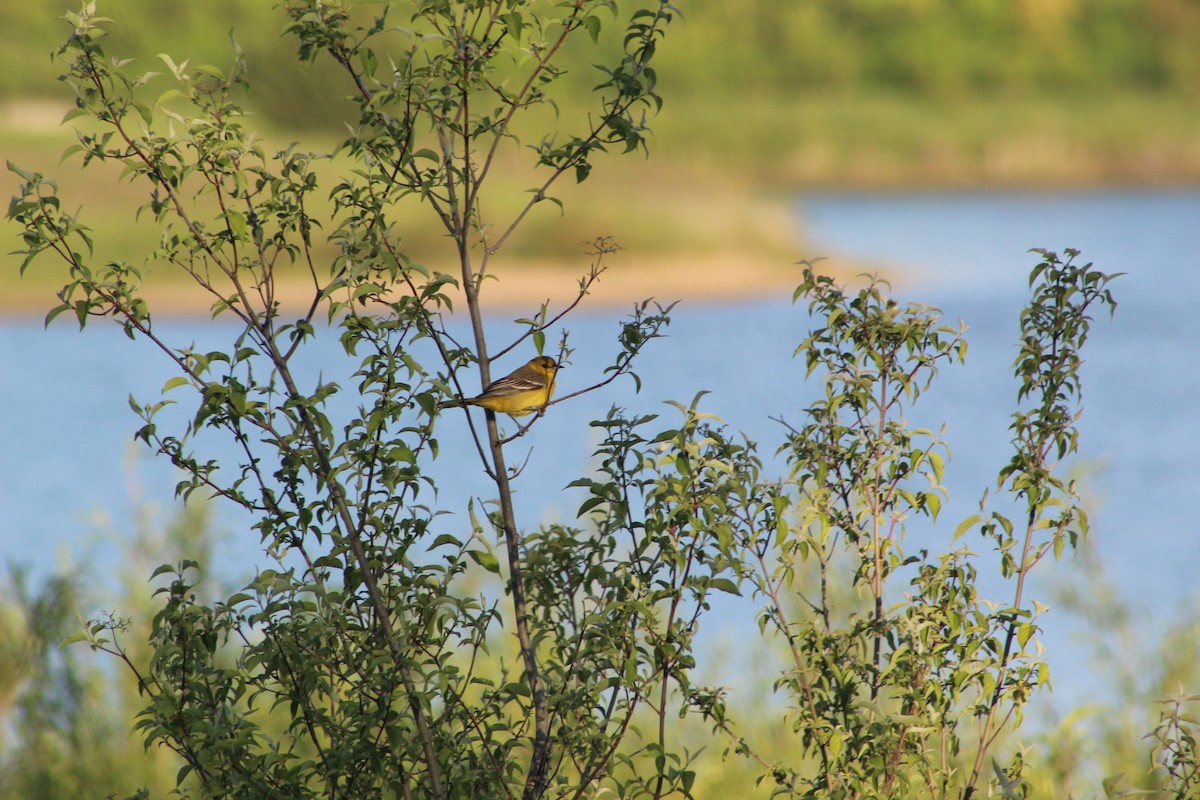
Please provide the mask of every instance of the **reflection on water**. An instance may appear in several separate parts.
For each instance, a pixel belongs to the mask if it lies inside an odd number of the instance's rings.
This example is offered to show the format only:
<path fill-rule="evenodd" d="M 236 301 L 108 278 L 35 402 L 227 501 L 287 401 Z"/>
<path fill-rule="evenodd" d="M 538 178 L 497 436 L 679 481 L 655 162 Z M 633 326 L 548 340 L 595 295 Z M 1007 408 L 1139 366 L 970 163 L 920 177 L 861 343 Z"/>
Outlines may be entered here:
<path fill-rule="evenodd" d="M 980 494 L 1009 456 L 1007 427 L 1016 386 L 1011 375 L 1017 319 L 1035 258 L 1029 247 L 1078 248 L 1103 271 L 1129 273 L 1113 286 L 1120 305 L 1114 320 L 1096 320 L 1084 367 L 1085 407 L 1080 458 L 1087 465 L 1086 492 L 1097 501 L 1092 518 L 1094 540 L 1126 596 L 1144 607 L 1174 609 L 1178 597 L 1193 591 L 1200 560 L 1193 504 L 1200 472 L 1200 347 L 1200 317 L 1192 309 L 1200 295 L 1200 193 L 1059 195 L 827 195 L 804 198 L 799 214 L 815 251 L 806 255 L 849 257 L 898 271 L 904 298 L 932 302 L 970 327 L 968 364 L 948 370 L 912 413 L 912 422 L 936 426 L 945 420 L 953 456 L 948 481 L 952 499 L 937 529 L 915 532 L 909 549 L 946 547 L 957 519 L 974 512 Z M 45 331 L 38 324 L 6 323 L 0 334 L 0 559 L 23 561 L 44 572 L 61 552 L 108 572 L 120 557 L 112 542 L 89 539 L 85 514 L 102 508 L 118 531 L 132 530 L 125 462 L 137 421 L 127 407 L 128 394 L 151 400 L 170 374 L 160 354 L 102 326 L 81 335 L 64 323 Z M 532 456 L 517 486 L 519 516 L 527 523 L 571 515 L 581 497 L 562 492 L 569 480 L 587 472 L 596 434 L 586 421 L 602 416 L 612 404 L 674 420 L 667 398 L 687 402 L 701 389 L 712 390 L 703 404 L 773 453 L 780 415 L 795 421 L 814 391 L 791 352 L 807 329 L 803 313 L 782 299 L 733 307 L 681 303 L 666 339 L 652 345 L 639 369 L 643 391 L 623 382 L 557 407 L 514 447 Z M 437 504 L 461 512 L 469 498 L 490 496 L 459 420 L 451 416 L 440 423 L 441 456 L 431 470 L 442 488 Z M 563 393 L 594 380 L 611 358 L 619 320 L 608 314 L 579 315 L 570 322 L 573 364 L 560 378 Z M 225 512 L 219 524 L 230 532 L 217 561 L 231 584 L 257 560 L 257 539 L 238 516 Z M 1046 619 L 1057 692 L 1078 697 L 1082 679 L 1065 667 L 1073 657 L 1069 620 L 1051 615 Z M 169 504 L 175 477 L 163 463 L 141 459 L 135 472 L 141 492 L 154 503 Z M 327 336 L 302 356 L 312 373 L 330 374 L 343 357 L 335 336 Z M 227 330 L 182 320 L 162 327 L 181 345 L 200 338 L 219 344 Z M 715 639 L 732 636 L 746 623 L 729 610 L 710 633 Z M 524 352 L 496 368 L 501 374 L 525 359 Z M 1043 578 L 1034 595 L 1050 600 L 1049 581 Z M 466 527 L 462 513 L 444 523 Z"/>

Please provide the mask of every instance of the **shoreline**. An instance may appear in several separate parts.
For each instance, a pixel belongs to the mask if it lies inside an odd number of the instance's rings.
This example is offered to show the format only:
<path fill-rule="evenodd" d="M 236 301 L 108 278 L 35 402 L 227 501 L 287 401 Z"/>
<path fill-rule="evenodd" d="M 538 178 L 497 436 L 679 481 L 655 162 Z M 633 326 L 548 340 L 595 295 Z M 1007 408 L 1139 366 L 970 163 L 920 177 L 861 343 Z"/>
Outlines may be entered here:
<path fill-rule="evenodd" d="M 800 267 L 793 263 L 733 253 L 631 259 L 617 254 L 578 306 L 581 311 L 610 311 L 651 298 L 665 305 L 674 302 L 744 301 L 791 293 L 800 281 Z M 505 271 L 497 280 L 485 281 L 483 299 L 485 313 L 517 313 L 528 315 L 537 314 L 544 302 L 553 314 L 577 299 L 580 279 L 588 273 L 585 265 L 575 270 L 556 262 L 531 262 Z M 148 287 L 143 294 L 153 315 L 162 318 L 186 319 L 211 318 L 211 297 L 195 286 L 183 282 Z M 48 285 L 23 285 L 18 281 L 0 296 L 0 322 L 42 320 L 55 303 L 54 290 Z M 301 315 L 310 305 L 313 291 L 311 283 L 298 277 L 277 284 L 283 316 Z M 850 271 L 841 267 L 836 258 L 822 262 L 830 272 L 844 278 Z M 448 287 L 456 315 L 465 306 L 462 292 Z"/>

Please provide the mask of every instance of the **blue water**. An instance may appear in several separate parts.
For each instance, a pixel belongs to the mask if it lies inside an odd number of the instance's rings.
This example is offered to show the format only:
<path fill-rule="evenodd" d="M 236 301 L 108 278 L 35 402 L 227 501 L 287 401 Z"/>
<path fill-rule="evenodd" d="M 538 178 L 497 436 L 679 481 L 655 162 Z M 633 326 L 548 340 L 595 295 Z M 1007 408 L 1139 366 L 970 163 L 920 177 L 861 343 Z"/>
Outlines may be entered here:
<path fill-rule="evenodd" d="M 959 461 L 974 461 L 977 453 L 1005 447 L 1004 424 L 1011 400 L 1011 361 L 1015 354 L 1016 317 L 1027 294 L 1027 276 L 1038 257 L 1025 252 L 1030 247 L 1082 249 L 1081 259 L 1108 273 L 1126 272 L 1111 285 L 1119 305 L 1114 318 L 1098 314 L 1085 354 L 1081 457 L 1092 469 L 1084 485 L 1099 503 L 1093 515 L 1094 539 L 1130 595 L 1158 603 L 1193 589 L 1200 566 L 1200 540 L 1191 506 L 1200 495 L 1200 337 L 1200 193 L 1131 193 L 872 196 L 832 195 L 804 202 L 801 215 L 813 227 L 816 248 L 880 265 L 910 287 L 905 290 L 941 307 L 949 318 L 963 319 L 970 328 L 968 365 L 928 402 L 949 420 L 959 417 Z"/>
<path fill-rule="evenodd" d="M 975 511 L 980 494 L 1010 455 L 1007 428 L 1016 390 L 1011 368 L 1027 276 L 1037 260 L 1027 249 L 1077 247 L 1103 271 L 1128 273 L 1112 286 L 1120 304 L 1114 319 L 1096 318 L 1084 365 L 1085 406 L 1080 453 L 1072 462 L 1093 505 L 1092 538 L 1124 600 L 1166 617 L 1194 592 L 1200 561 L 1194 501 L 1200 497 L 1200 347 L 1200 193 L 1106 193 L 1102 194 L 827 195 L 807 197 L 796 210 L 810 243 L 796 258 L 829 256 L 834 264 L 851 260 L 887 271 L 902 298 L 932 303 L 969 327 L 968 365 L 949 368 L 912 414 L 913 422 L 935 426 L 944 421 L 953 455 L 947 482 L 952 496 L 939 527 L 914 531 L 909 550 L 946 548 L 956 520 Z M 176 474 L 130 442 L 139 423 L 128 407 L 128 395 L 151 401 L 172 373 L 162 354 L 102 324 L 80 334 L 64 319 L 47 330 L 27 320 L 0 322 L 0 561 L 25 563 L 42 576 L 57 564 L 73 563 L 103 574 L 117 572 L 128 557 L 122 546 L 137 525 L 133 499 L 150 502 L 169 518 Z M 666 338 L 651 345 L 640 365 L 641 393 L 627 379 L 557 407 L 510 449 L 512 462 L 530 456 L 517 486 L 518 513 L 523 525 L 571 517 L 581 497 L 562 490 L 573 478 L 587 474 L 596 436 L 586 423 L 616 404 L 638 412 L 661 413 L 666 426 L 677 417 L 664 400 L 687 402 L 702 388 L 712 391 L 702 405 L 773 452 L 779 429 L 770 416 L 801 422 L 800 411 L 816 391 L 791 353 L 808 328 L 805 315 L 784 297 L 747 303 L 679 305 Z M 443 488 L 438 506 L 462 512 L 471 497 L 491 497 L 464 431 L 449 417 L 438 428 L 442 454 L 431 470 Z M 563 394 L 600 378 L 613 353 L 620 314 L 584 312 L 568 320 L 574 356 L 559 385 Z M 1052 613 L 1044 620 L 1057 697 L 1073 703 L 1090 691 L 1089 677 L 1073 667 L 1083 659 L 1071 618 Z M 223 540 L 216 557 L 219 573 L 232 585 L 264 562 L 247 521 L 226 509 L 216 516 Z M 221 342 L 228 329 L 182 319 L 159 326 L 177 344 Z M 340 347 L 331 335 L 304 355 L 309 374 L 339 379 Z M 718 651 L 750 623 L 733 607 L 720 613 L 708 634 Z M 1033 595 L 1048 603 L 1071 566 L 1047 567 L 1033 585 Z M 984 587 L 998 601 L 1011 594 L 998 579 L 988 578 Z M 728 662 L 721 677 L 731 681 L 747 665 Z M 524 353 L 496 367 L 502 372 L 524 361 Z M 988 572 L 986 545 L 973 541 Z M 496 336 L 509 327 L 493 319 Z M 462 513 L 446 524 L 467 525 Z"/>
<path fill-rule="evenodd" d="M 1006 423 L 1012 396 L 1011 362 L 1015 354 L 1016 317 L 1026 296 L 1028 271 L 1037 261 L 1027 248 L 1081 249 L 1081 259 L 1108 273 L 1126 273 L 1111 285 L 1119 304 L 1114 318 L 1097 314 L 1084 355 L 1084 404 L 1079 455 L 1070 462 L 1090 509 L 1090 542 L 1101 559 L 1042 565 L 1034 574 L 1032 595 L 1052 607 L 1042 621 L 1055 694 L 1042 700 L 1062 709 L 1106 697 L 1105 670 L 1117 666 L 1091 657 L 1096 628 L 1062 608 L 1059 593 L 1064 583 L 1085 587 L 1082 599 L 1104 618 L 1117 616 L 1110 610 L 1126 604 L 1138 622 L 1116 649 L 1124 663 L 1137 663 L 1138 680 L 1152 686 L 1156 665 L 1153 654 L 1168 623 L 1194 618 L 1200 569 L 1200 530 L 1194 508 L 1200 496 L 1200 301 L 1200 194 L 1193 192 L 1109 192 L 1056 194 L 918 194 L 885 196 L 828 195 L 807 199 L 800 212 L 813 234 L 816 251 L 884 268 L 907 292 L 933 303 L 970 326 L 968 363 L 926 399 L 925 410 L 948 422 L 955 455 L 950 520 L 971 512 L 970 501 L 1007 449 Z M 1112 597 L 1086 577 L 1100 572 L 1116 586 Z M 1012 595 L 993 588 L 992 598 Z"/>

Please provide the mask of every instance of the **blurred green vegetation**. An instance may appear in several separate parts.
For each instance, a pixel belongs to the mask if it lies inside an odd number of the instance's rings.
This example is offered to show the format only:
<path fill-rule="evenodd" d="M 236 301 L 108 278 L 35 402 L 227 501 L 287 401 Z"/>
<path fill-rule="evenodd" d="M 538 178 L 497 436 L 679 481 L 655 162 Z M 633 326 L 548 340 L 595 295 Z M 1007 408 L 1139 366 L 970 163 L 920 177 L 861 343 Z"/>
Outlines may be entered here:
<path fill-rule="evenodd" d="M 717 183 L 764 180 L 783 185 L 1028 184 L 1195 181 L 1200 178 L 1200 47 L 1200 4 L 1193 0 L 751 0 L 735 4 L 680 1 L 681 14 L 656 60 L 665 109 L 654 125 L 653 160 L 665 169 L 705 173 Z M 269 129 L 337 136 L 352 121 L 345 79 L 327 57 L 299 64 L 293 39 L 281 35 L 286 18 L 277 4 L 216 0 L 207 4 L 166 4 L 150 0 L 101 0 L 99 12 L 116 19 L 109 49 L 134 59 L 138 69 L 162 69 L 156 54 L 225 66 L 231 60 L 230 32 L 245 52 L 253 88 L 247 101 Z M 0 1 L 0 106 L 42 97 L 69 100 L 46 56 L 58 46 L 67 29 L 56 17 L 78 4 L 72 0 L 31 3 Z M 586 97 L 597 80 L 593 53 L 583 49 L 564 54 L 569 72 L 555 97 L 565 117 L 586 107 Z M 630 160 L 615 168 L 627 180 L 641 165 Z M 597 46 L 618 48 L 614 29 Z"/>
<path fill-rule="evenodd" d="M 79 646 L 59 646 L 64 639 L 79 634 L 88 616 L 99 618 L 111 613 L 129 621 L 125 632 L 137 660 L 149 658 L 146 643 L 150 622 L 158 607 L 146 578 L 159 562 L 190 558 L 208 562 L 213 539 L 206 505 L 193 503 L 164 520 L 145 507 L 138 509 L 136 531 L 95 530 L 120 551 L 121 568 L 113 574 L 68 563 L 51 575 L 32 578 L 21 564 L 6 563 L 0 582 L 0 702 L 0 798 L 7 800 L 125 797 L 144 785 L 160 797 L 173 787 L 179 761 L 161 748 L 147 750 L 133 724 L 144 704 L 132 673 L 123 665 Z"/>
<path fill-rule="evenodd" d="M 1153 93 L 1195 101 L 1200 92 L 1200 5 L 1193 0 L 767 0 L 745 0 L 739 4 L 680 1 L 683 18 L 657 60 L 665 98 L 687 104 L 697 98 L 718 107 L 771 96 L 787 103 L 806 97 L 886 94 L 943 101 L 968 101 L 977 97 L 1089 97 L 1101 101 L 1112 94 Z M 150 57 L 162 52 L 218 65 L 228 60 L 227 32 L 233 31 L 246 52 L 256 87 L 254 100 L 267 116 L 284 127 L 337 129 L 347 109 L 325 99 L 337 96 L 343 80 L 328 63 L 297 67 L 293 41 L 280 36 L 284 20 L 276 4 L 218 0 L 204 4 L 171 4 L 148 0 L 106 0 L 99 10 L 120 22 L 113 34 L 112 49 Z M 45 59 L 65 31 L 55 16 L 78 6 L 73 0 L 54 0 L 33 4 L 17 0 L 0 0 L 0 100 L 57 93 Z M 573 69 L 572 89 L 586 89 L 593 81 L 588 53 L 576 52 L 567 61 Z"/>
<path fill-rule="evenodd" d="M 145 645 L 152 618 L 162 604 L 145 580 L 157 564 L 196 560 L 203 570 L 219 547 L 212 530 L 211 515 L 205 503 L 190 503 L 168 516 L 140 508 L 136 530 L 129 540 L 110 531 L 104 539 L 120 550 L 123 567 L 115 577 L 71 568 L 35 580 L 11 563 L 0 585 L 0 800 L 86 800 L 129 796 L 144 786 L 153 798 L 168 794 L 182 762 L 161 746 L 146 750 L 132 724 L 145 704 L 127 667 L 88 651 L 83 643 L 59 647 L 60 641 L 79 632 L 85 620 L 113 612 L 129 621 L 122 635 L 136 663 L 151 657 Z M 1088 672 L 1097 691 L 1086 705 L 1056 709 L 1053 698 L 1044 694 L 1017 735 L 1003 742 L 1001 751 L 1024 750 L 1031 798 L 1101 797 L 1106 779 L 1116 791 L 1140 791 L 1140 796 L 1166 799 L 1150 775 L 1150 733 L 1158 723 L 1163 700 L 1200 681 L 1200 665 L 1192 657 L 1200 643 L 1200 627 L 1193 604 L 1152 611 L 1124 601 L 1086 539 L 1078 559 L 1055 565 L 1056 608 L 1080 620 L 1091 657 L 1074 668 Z M 744 676 L 731 687 L 730 708 L 740 725 L 735 732 L 756 743 L 761 758 L 786 760 L 795 752 L 794 731 L 780 720 L 784 702 L 768 688 L 785 667 L 784 642 L 762 639 L 757 674 Z M 730 745 L 695 717 L 672 720 L 671 740 L 695 754 L 695 796 L 703 798 L 768 798 L 774 786 L 756 784 L 759 764 L 727 750 Z M 206 571 L 198 590 L 215 598 L 234 588 Z M 500 636 L 492 652 L 497 661 L 514 658 L 512 639 Z M 289 719 L 286 707 L 259 710 L 285 727 Z"/>
<path fill-rule="evenodd" d="M 581 243 L 606 234 L 622 244 L 628 262 L 649 265 L 662 256 L 737 255 L 743 263 L 788 264 L 804 251 L 788 203 L 805 187 L 1078 186 L 1121 183 L 1176 184 L 1200 182 L 1200 2 L 1186 0 L 753 0 L 735 4 L 680 1 L 683 17 L 674 23 L 656 61 L 665 107 L 652 123 L 651 157 L 607 158 L 582 188 L 557 187 L 566 210 L 544 203 L 505 252 L 512 262 L 584 263 Z M 116 20 L 108 47 L 147 71 L 166 71 L 157 55 L 226 67 L 232 60 L 231 33 L 244 52 L 252 84 L 245 102 L 268 141 L 284 144 L 298 138 L 314 149 L 330 148 L 353 119 L 346 80 L 327 58 L 301 64 L 278 4 L 218 0 L 205 4 L 170 4 L 149 0 L 100 0 L 99 12 Z M 65 196 L 82 205 L 89 225 L 108 234 L 112 256 L 139 263 L 158 235 L 127 224 L 143 195 L 100 168 L 81 175 L 74 160 L 60 164 L 61 152 L 74 138 L 57 124 L 71 97 L 49 57 L 68 32 L 59 15 L 78 6 L 77 0 L 0 1 L 0 148 L 5 158 L 61 178 Z M 587 97 L 598 78 L 587 48 L 565 54 L 569 71 L 554 95 L 564 124 L 587 113 Z M 500 190 L 485 209 L 495 224 L 504 224 L 532 184 L 528 160 L 515 148 L 493 182 Z M 62 276 L 41 272 L 17 286 L 6 306 L 44 305 Z M 405 235 L 416 257 L 434 262 L 445 241 L 433 227 L 417 223 Z M 614 25 L 596 46 L 618 48 Z M 164 76 L 151 83 L 150 92 L 172 88 Z M 5 222 L 0 237 L 17 233 Z"/>
<path fill-rule="evenodd" d="M 738 95 L 748 88 L 781 95 L 883 91 L 904 95 L 957 99 L 984 93 L 1058 96 L 1082 92 L 1098 95 L 1134 90 L 1195 95 L 1200 86 L 1200 54 L 1195 46 L 1200 29 L 1200 6 L 1192 0 L 807 0 L 799 2 L 748 0 L 735 4 L 697 4 L 691 13 L 692 29 L 663 61 L 689 77 L 673 89 L 707 93 L 716 88 Z"/>

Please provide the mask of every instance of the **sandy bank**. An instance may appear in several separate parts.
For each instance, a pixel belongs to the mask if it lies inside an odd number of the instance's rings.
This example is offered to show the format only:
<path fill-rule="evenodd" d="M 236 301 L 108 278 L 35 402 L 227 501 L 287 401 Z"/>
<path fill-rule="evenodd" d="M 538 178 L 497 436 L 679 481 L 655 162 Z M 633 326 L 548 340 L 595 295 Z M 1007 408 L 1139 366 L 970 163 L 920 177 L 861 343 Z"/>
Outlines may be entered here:
<path fill-rule="evenodd" d="M 789 296 L 800 279 L 800 268 L 791 263 L 773 263 L 763 258 L 732 253 L 697 256 L 674 256 L 643 259 L 619 253 L 610 257 L 608 268 L 580 306 L 586 310 L 623 309 L 633 303 L 652 297 L 663 304 L 675 301 L 724 302 L 772 296 Z M 587 265 L 581 262 L 578 267 L 536 262 L 501 272 L 499 279 L 485 282 L 484 296 L 486 312 L 532 314 L 547 300 L 553 312 L 574 300 Z M 212 298 L 192 285 L 171 283 L 149 286 L 144 293 L 153 314 L 180 317 L 209 317 Z M 39 319 L 56 304 L 51 289 L 16 280 L 0 291 L 0 316 Z M 287 316 L 302 313 L 312 300 L 312 284 L 296 278 L 280 285 L 278 295 Z M 461 293 L 451 290 L 456 310 L 462 307 Z M 839 265 L 823 265 L 826 271 Z"/>

